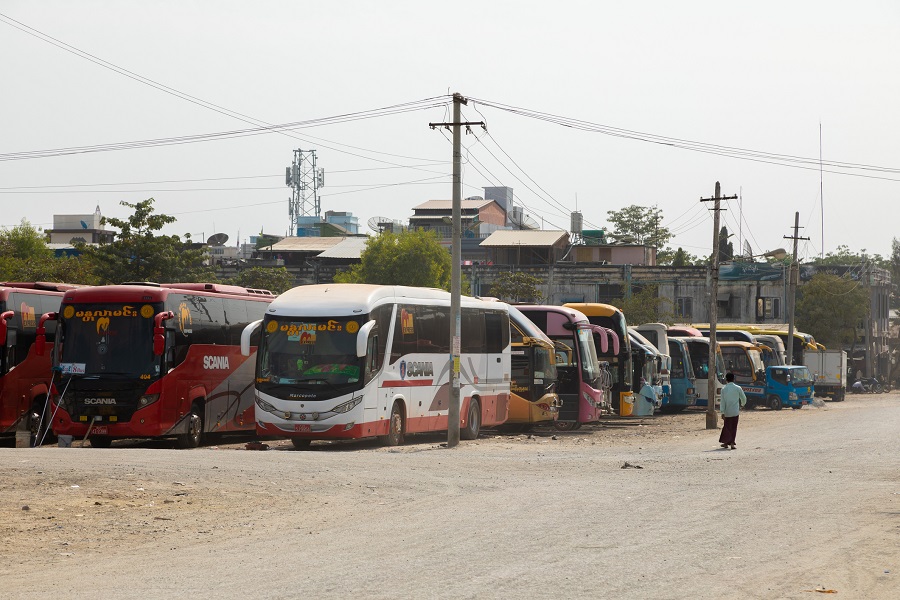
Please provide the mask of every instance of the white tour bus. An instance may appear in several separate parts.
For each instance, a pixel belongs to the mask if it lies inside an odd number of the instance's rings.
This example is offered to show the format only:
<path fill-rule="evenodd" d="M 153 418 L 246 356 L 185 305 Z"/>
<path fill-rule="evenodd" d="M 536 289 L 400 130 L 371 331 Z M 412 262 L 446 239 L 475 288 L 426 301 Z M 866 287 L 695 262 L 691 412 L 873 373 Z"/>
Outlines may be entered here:
<path fill-rule="evenodd" d="M 261 326 L 261 337 L 257 357 L 255 386 L 257 434 L 289 438 L 297 448 L 309 447 L 310 441 L 377 437 L 387 445 L 402 444 L 407 433 L 447 430 L 452 362 L 451 345 L 450 293 L 436 289 L 362 284 L 322 284 L 296 287 L 280 295 L 270 305 L 263 320 L 250 324 L 242 333 L 241 350 L 249 355 L 251 334 Z M 460 396 L 460 438 L 475 440 L 482 425 L 495 427 L 507 420 L 510 388 L 511 353 L 508 308 L 507 304 L 461 297 Z"/>

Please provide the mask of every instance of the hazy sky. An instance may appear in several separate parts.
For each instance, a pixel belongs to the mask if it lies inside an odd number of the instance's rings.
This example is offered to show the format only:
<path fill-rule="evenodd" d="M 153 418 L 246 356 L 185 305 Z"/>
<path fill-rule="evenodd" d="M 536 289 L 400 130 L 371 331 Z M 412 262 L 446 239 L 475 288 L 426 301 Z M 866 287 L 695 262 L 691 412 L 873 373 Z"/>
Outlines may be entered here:
<path fill-rule="evenodd" d="M 718 180 L 724 194 L 742 197 L 727 203 L 722 223 L 757 253 L 788 246 L 796 210 L 800 212 L 801 257 L 812 258 L 841 244 L 888 256 L 897 230 L 900 182 L 900 5 L 897 1 L 659 2 L 392 1 L 298 2 L 170 1 L 0 1 L 0 192 L 4 210 L 0 225 L 11 228 L 23 219 L 50 229 L 53 214 L 91 213 L 98 203 L 104 215 L 124 218 L 131 212 L 118 204 L 155 197 L 157 210 L 179 219 L 164 232 L 201 237 L 224 231 L 234 243 L 260 231 L 284 234 L 290 226 L 284 172 L 296 148 L 316 149 L 318 165 L 327 171 L 321 210 L 351 211 L 364 224 L 374 215 L 407 221 L 414 206 L 429 199 L 451 199 L 450 134 L 429 129 L 428 123 L 448 120 L 449 92 L 475 99 L 462 112 L 469 121 L 487 121 L 488 131 L 465 136 L 464 196 L 480 195 L 483 185 L 510 185 L 527 213 L 546 228 L 569 228 L 569 210 L 580 209 L 588 229 L 607 225 L 607 212 L 631 204 L 659 206 L 675 236 L 670 245 L 704 256 L 712 247 L 712 218 L 701 198 L 711 196 Z M 347 122 L 184 144 L 24 158 L 22 153 L 212 134 L 333 117 L 430 99 L 430 108 Z M 586 130 L 511 113 L 488 105 L 507 105 L 583 123 Z M 820 123 L 823 170 L 820 194 Z"/>

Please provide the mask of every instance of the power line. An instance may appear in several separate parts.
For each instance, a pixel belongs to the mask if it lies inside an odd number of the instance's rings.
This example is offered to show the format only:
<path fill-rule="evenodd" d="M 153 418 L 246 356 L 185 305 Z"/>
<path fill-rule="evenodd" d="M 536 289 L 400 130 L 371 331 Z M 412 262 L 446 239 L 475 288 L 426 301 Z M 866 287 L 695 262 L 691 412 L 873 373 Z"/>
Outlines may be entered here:
<path fill-rule="evenodd" d="M 836 161 L 823 161 L 817 158 L 809 158 L 706 143 L 624 129 L 504 104 L 473 98 L 473 102 L 521 116 L 549 122 L 569 128 L 617 137 L 732 158 L 807 170 L 822 171 L 821 166 L 826 165 L 838 170 L 824 170 L 824 172 L 891 181 L 900 181 L 900 179 L 848 172 L 849 170 L 896 174 L 900 173 L 900 168 Z"/>

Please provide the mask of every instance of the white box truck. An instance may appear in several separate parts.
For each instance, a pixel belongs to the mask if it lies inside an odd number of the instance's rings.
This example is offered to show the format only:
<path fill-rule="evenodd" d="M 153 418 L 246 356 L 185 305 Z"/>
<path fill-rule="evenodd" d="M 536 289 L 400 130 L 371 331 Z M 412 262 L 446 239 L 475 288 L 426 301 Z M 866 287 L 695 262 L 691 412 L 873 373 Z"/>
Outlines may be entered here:
<path fill-rule="evenodd" d="M 804 350 L 804 363 L 810 371 L 813 377 L 816 396 L 830 397 L 834 401 L 840 401 L 844 400 L 847 384 L 847 353 L 842 350 Z"/>

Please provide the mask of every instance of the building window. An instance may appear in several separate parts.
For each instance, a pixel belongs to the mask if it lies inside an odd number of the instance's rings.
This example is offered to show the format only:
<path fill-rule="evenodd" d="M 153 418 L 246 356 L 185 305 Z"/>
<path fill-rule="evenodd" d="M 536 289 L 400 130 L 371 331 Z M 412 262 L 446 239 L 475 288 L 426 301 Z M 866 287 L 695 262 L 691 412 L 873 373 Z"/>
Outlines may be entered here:
<path fill-rule="evenodd" d="M 731 294 L 720 294 L 717 302 L 718 308 L 717 316 L 721 318 L 732 319 L 741 318 L 740 309 L 740 298 L 737 297 Z"/>
<path fill-rule="evenodd" d="M 676 318 L 685 319 L 689 321 L 693 319 L 692 301 L 692 297 L 680 297 L 676 298 L 675 313 Z"/>
<path fill-rule="evenodd" d="M 781 311 L 781 299 L 776 297 L 759 297 L 757 300 L 757 308 L 756 312 L 757 319 L 778 319 L 782 318 Z"/>

